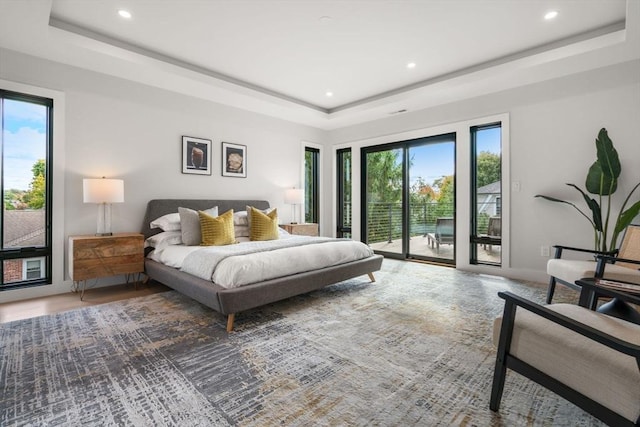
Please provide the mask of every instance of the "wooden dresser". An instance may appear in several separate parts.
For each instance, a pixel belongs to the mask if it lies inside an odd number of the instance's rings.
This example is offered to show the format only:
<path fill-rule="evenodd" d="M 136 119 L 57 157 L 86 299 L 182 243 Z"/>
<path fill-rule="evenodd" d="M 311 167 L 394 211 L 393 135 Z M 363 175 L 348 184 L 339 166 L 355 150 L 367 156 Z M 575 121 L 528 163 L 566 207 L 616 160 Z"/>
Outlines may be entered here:
<path fill-rule="evenodd" d="M 117 233 L 110 236 L 103 236 L 85 235 L 69 237 L 69 272 L 71 279 L 75 282 L 83 282 L 82 293 L 82 299 L 87 280 L 116 275 L 126 275 L 144 272 L 144 236 L 139 233 Z"/>

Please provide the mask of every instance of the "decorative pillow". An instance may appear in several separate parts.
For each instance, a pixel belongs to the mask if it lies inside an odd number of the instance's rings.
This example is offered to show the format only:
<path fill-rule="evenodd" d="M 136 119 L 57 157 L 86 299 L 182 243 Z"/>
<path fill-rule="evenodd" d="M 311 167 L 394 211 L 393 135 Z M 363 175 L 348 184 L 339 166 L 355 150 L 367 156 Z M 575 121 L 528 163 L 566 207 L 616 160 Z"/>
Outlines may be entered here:
<path fill-rule="evenodd" d="M 236 243 L 234 233 L 233 214 L 233 210 L 230 210 L 219 216 L 214 217 L 202 211 L 198 212 L 200 220 L 202 239 L 201 245 L 206 246 L 219 246 L 232 244 Z"/>
<path fill-rule="evenodd" d="M 144 247 L 150 247 L 154 248 L 158 250 L 162 249 L 170 245 L 178 245 L 182 243 L 180 230 L 175 230 L 171 231 L 167 231 L 159 233 L 146 239 L 145 242 Z"/>
<path fill-rule="evenodd" d="M 247 210 L 243 211 L 239 211 L 234 213 L 234 225 L 239 226 L 248 226 Z"/>
<path fill-rule="evenodd" d="M 248 218 L 250 218 L 250 239 L 254 241 L 275 240 L 279 238 L 278 225 L 277 209 L 273 209 L 267 214 L 263 213 L 261 210 L 249 207 L 248 211 L 249 213 Z"/>
<path fill-rule="evenodd" d="M 150 223 L 150 229 L 159 228 L 165 231 L 169 231 L 180 230 L 181 226 L 179 213 L 170 213 L 158 218 L 154 220 Z"/>
<path fill-rule="evenodd" d="M 246 206 L 247 216 L 247 224 L 250 228 L 252 219 L 251 215 L 249 213 L 252 209 L 262 213 L 266 215 L 275 210 L 275 208 L 269 208 L 262 210 L 248 205 Z"/>
<path fill-rule="evenodd" d="M 199 217 L 198 211 L 186 208 L 180 207 L 178 208 L 180 219 L 182 235 L 182 240 L 185 245 L 191 246 L 200 245 L 202 241 L 200 218 Z M 204 211 L 207 214 L 214 217 L 218 216 L 218 207 L 216 206 Z"/>

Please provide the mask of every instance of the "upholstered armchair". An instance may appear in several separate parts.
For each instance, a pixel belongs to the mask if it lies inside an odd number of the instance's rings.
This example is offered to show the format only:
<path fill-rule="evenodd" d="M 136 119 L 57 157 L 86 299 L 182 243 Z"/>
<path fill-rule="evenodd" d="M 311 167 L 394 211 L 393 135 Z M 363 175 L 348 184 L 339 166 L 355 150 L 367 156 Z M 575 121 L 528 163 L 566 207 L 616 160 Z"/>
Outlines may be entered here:
<path fill-rule="evenodd" d="M 556 284 L 559 283 L 579 291 L 580 287 L 575 281 L 587 277 L 602 277 L 612 280 L 640 283 L 640 271 L 637 266 L 627 262 L 611 262 L 598 271 L 597 256 L 603 256 L 610 261 L 620 258 L 636 261 L 640 261 L 640 225 L 629 225 L 626 230 L 619 250 L 604 252 L 558 245 L 554 246 L 555 250 L 554 258 L 550 259 L 547 264 L 547 272 L 550 277 L 546 301 L 547 305 L 551 303 L 555 290 Z M 570 251 L 591 254 L 590 259 L 584 260 L 574 260 L 562 258 L 564 251 Z"/>
<path fill-rule="evenodd" d="M 493 340 L 497 347 L 497 353 L 490 404 L 490 410 L 498 411 L 501 402 L 508 368 L 540 384 L 611 426 L 640 426 L 640 325 L 599 313 L 578 305 L 566 304 L 556 304 L 542 306 L 508 292 L 500 292 L 499 296 L 505 300 L 504 314 L 494 322 Z M 640 304 L 640 297 L 604 290 L 611 297 L 623 298 L 628 302 Z"/>

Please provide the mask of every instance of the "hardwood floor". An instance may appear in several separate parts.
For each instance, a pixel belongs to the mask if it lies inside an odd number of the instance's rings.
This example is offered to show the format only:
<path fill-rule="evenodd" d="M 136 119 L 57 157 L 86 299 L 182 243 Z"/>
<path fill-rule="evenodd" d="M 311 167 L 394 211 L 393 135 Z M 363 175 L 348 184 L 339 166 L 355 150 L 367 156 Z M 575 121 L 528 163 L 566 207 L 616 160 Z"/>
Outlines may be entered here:
<path fill-rule="evenodd" d="M 61 312 L 84 307 L 112 302 L 167 291 L 171 289 L 153 280 L 145 284 L 138 285 L 137 289 L 131 284 L 109 286 L 87 290 L 82 301 L 80 299 L 80 293 L 69 293 L 0 304 L 0 323 L 23 319 Z"/>

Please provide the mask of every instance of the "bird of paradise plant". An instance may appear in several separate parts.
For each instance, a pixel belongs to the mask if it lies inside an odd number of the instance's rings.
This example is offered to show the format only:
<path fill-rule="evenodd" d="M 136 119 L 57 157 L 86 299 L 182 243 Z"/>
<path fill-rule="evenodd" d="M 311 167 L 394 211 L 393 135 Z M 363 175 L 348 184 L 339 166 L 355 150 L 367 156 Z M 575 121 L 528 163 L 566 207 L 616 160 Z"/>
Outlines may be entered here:
<path fill-rule="evenodd" d="M 609 241 L 607 241 L 609 234 L 609 225 L 612 213 L 611 201 L 612 195 L 617 191 L 618 179 L 621 173 L 621 167 L 618 154 L 605 128 L 601 128 L 595 141 L 597 152 L 597 159 L 589 169 L 585 184 L 586 192 L 574 184 L 569 183 L 565 184 L 580 192 L 592 215 L 590 216 L 572 202 L 543 195 L 534 196 L 551 201 L 570 205 L 589 221 L 593 228 L 594 234 L 594 247 L 595 251 L 607 252 L 617 250 L 617 241 L 619 236 L 640 212 L 640 199 L 627 208 L 626 208 L 633 194 L 640 184 L 636 184 L 625 199 L 615 219 L 613 230 Z M 590 197 L 587 192 L 596 196 L 596 198 Z"/>

